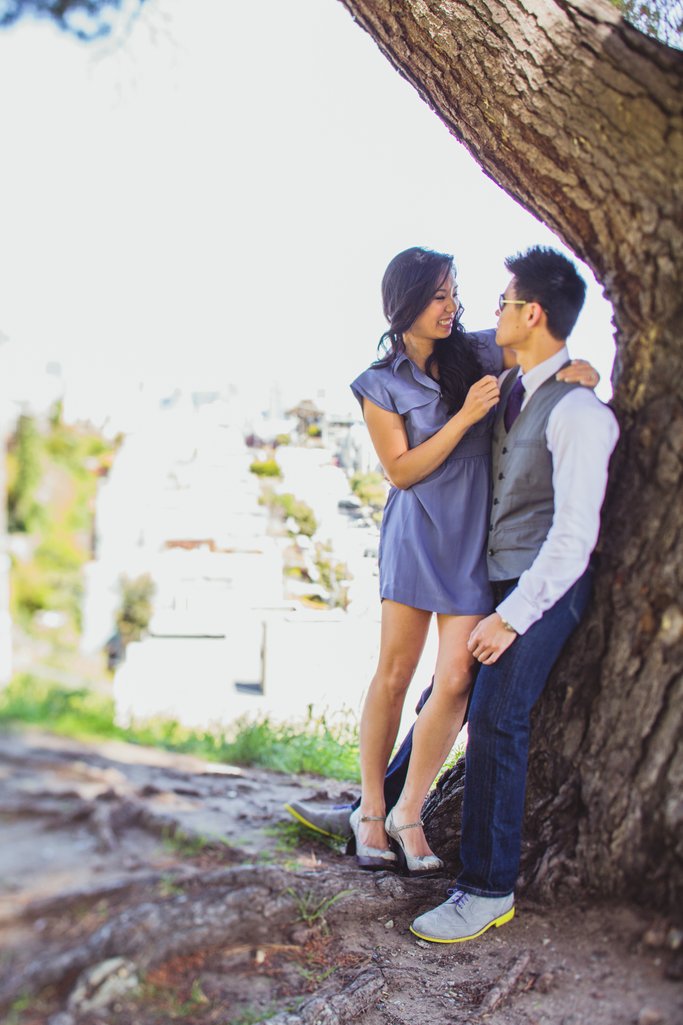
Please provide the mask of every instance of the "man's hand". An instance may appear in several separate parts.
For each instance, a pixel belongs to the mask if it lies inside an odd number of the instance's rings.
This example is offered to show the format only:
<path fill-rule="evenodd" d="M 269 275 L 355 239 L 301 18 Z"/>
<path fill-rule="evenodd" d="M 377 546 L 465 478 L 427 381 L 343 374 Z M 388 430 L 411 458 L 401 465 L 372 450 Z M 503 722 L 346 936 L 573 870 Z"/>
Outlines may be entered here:
<path fill-rule="evenodd" d="M 518 635 L 504 626 L 501 616 L 495 612 L 479 622 L 470 635 L 467 646 L 472 655 L 481 663 L 487 665 L 495 663 L 498 659 L 512 644 Z"/>

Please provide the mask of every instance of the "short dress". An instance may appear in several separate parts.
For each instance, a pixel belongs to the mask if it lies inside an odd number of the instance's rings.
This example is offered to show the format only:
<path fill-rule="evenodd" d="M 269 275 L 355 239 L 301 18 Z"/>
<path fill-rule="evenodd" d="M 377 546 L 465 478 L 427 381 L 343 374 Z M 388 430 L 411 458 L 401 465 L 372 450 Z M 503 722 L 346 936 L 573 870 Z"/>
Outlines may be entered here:
<path fill-rule="evenodd" d="M 426 478 L 406 489 L 391 487 L 383 516 L 379 549 L 380 596 L 415 608 L 443 614 L 476 615 L 489 614 L 493 605 L 486 564 L 486 545 L 490 509 L 491 435 L 495 410 L 491 410 L 486 417 L 471 427 L 442 465 Z M 367 368 L 350 386 L 362 408 L 365 397 L 383 409 L 402 415 L 410 448 L 417 446 L 437 432 L 452 417 L 441 397 L 439 385 L 402 353 L 388 366 Z M 495 343 L 495 330 L 468 334 L 468 342 L 474 346 L 485 374 L 499 374 L 502 369 L 502 354 Z"/>

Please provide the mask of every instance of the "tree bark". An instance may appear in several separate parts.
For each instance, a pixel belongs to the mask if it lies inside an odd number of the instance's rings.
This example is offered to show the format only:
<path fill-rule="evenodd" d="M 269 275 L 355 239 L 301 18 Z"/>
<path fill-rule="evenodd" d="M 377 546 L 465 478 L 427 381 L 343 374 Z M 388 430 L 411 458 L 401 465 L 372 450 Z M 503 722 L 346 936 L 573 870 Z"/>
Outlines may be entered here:
<path fill-rule="evenodd" d="M 621 425 L 621 442 L 613 460 L 600 544 L 600 569 L 592 609 L 567 649 L 535 713 L 529 776 L 523 879 L 542 893 L 552 892 L 561 884 L 647 898 L 663 906 L 683 896 L 683 837 L 681 716 L 683 684 L 683 558 L 681 550 L 681 474 L 683 457 L 682 332 L 683 55 L 629 27 L 608 0 L 340 0 L 388 58 L 495 181 L 554 230 L 594 270 L 613 306 L 617 347 L 613 404 Z M 462 786 L 444 787 L 430 807 L 437 835 L 448 850 Z"/>

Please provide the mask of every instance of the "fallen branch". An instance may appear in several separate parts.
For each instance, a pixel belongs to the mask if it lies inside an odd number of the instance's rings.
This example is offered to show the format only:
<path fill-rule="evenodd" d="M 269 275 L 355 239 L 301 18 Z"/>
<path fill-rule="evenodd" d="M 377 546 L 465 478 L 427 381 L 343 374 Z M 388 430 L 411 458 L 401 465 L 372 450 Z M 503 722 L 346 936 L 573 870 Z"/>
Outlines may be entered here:
<path fill-rule="evenodd" d="M 480 1006 L 480 1015 L 483 1016 L 490 1013 L 498 1007 L 502 1002 L 510 997 L 531 964 L 531 952 L 523 951 L 514 961 L 510 968 L 499 978 L 490 990 Z"/>

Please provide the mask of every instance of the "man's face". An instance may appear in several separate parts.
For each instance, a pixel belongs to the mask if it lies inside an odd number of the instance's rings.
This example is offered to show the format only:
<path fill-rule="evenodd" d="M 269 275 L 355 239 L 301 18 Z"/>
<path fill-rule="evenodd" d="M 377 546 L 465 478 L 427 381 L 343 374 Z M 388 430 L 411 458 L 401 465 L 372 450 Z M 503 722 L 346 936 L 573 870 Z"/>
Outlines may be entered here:
<path fill-rule="evenodd" d="M 497 318 L 496 343 L 499 347 L 515 349 L 522 344 L 528 333 L 524 311 L 529 304 L 525 301 L 517 298 L 515 287 L 515 278 L 513 277 L 499 298 L 496 313 Z"/>

